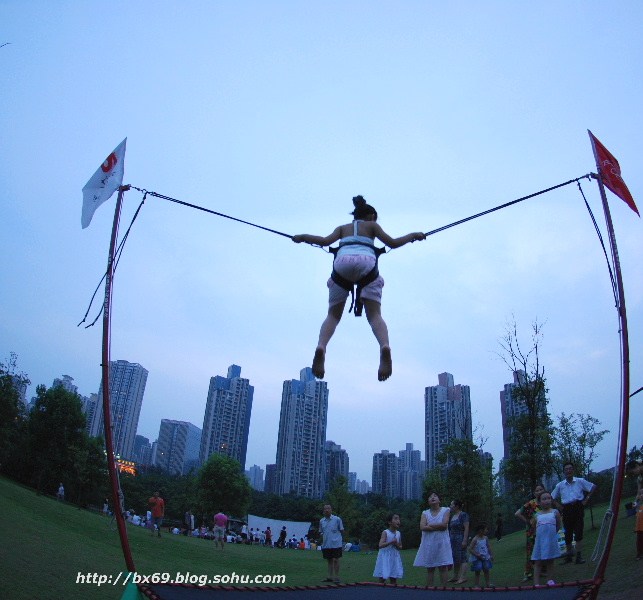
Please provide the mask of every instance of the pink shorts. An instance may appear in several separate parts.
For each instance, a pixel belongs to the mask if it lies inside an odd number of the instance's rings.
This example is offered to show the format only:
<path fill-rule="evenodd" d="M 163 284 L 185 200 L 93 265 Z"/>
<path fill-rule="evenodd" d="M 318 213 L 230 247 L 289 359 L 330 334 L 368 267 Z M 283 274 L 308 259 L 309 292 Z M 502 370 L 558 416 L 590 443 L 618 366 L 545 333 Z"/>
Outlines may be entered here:
<path fill-rule="evenodd" d="M 376 261 L 375 257 L 364 254 L 362 255 L 346 255 L 338 257 L 334 262 L 334 268 L 341 276 L 350 281 L 356 282 L 370 272 L 375 265 Z M 363 288 L 361 294 L 362 299 L 372 300 L 381 304 L 382 292 L 384 281 L 381 275 L 372 282 Z M 349 292 L 337 284 L 330 278 L 327 283 L 329 290 L 329 307 L 342 303 L 347 299 Z"/>

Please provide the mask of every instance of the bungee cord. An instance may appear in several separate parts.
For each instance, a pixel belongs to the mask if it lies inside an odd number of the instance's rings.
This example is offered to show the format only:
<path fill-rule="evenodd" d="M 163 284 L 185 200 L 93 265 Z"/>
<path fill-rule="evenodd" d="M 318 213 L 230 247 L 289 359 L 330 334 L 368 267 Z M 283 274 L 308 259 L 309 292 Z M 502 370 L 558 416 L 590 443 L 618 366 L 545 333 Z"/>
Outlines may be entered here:
<path fill-rule="evenodd" d="M 513 205 L 528 199 L 538 196 L 581 180 L 585 178 L 591 179 L 592 174 L 590 173 L 585 175 L 531 194 L 514 200 L 482 212 L 446 225 L 425 233 L 427 237 L 445 230 L 454 226 L 459 225 L 474 219 Z"/>
<path fill-rule="evenodd" d="M 151 196 L 166 200 L 189 207 L 232 220 L 248 225 L 282 236 L 292 239 L 291 235 L 259 225 L 225 214 L 194 204 L 183 201 L 167 196 L 155 192 L 151 192 L 134 186 L 130 186 L 131 188 Z"/>
<path fill-rule="evenodd" d="M 257 228 L 292 240 L 292 235 L 229 215 L 192 203 L 128 184 L 127 189 L 133 189 L 143 193 L 143 198 L 115 254 L 115 271 L 122 254 L 123 248 L 132 227 L 148 195 L 157 198 L 168 201 Z M 568 185 L 572 183 L 577 183 L 593 221 L 606 257 L 607 253 L 596 222 L 580 185 L 580 180 L 594 177 L 593 172 L 584 175 L 497 206 L 424 233 L 427 237 L 480 217 Z M 98 284 L 90 301 L 87 311 L 78 326 L 85 323 L 99 289 L 107 274 L 105 273 Z M 336 253 L 337 248 L 325 248 L 316 244 L 308 244 L 330 253 Z M 608 260 L 608 267 L 614 291 L 616 297 L 615 280 Z M 102 313 L 102 306 L 94 321 L 84 328 L 88 328 L 94 325 Z M 378 253 L 382 254 L 392 251 L 384 248 L 378 249 Z"/>

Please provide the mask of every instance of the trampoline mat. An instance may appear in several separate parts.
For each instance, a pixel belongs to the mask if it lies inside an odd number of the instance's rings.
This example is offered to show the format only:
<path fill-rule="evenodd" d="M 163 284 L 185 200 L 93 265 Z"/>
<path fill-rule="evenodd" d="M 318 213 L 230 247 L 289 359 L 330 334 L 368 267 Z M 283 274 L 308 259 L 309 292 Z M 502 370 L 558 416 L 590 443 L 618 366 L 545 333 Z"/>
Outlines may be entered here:
<path fill-rule="evenodd" d="M 445 589 L 418 587 L 393 586 L 369 583 L 322 587 L 296 587 L 288 588 L 266 587 L 224 587 L 159 584 L 139 585 L 139 590 L 145 597 L 155 600 L 234 600 L 234 596 L 244 592 L 253 592 L 257 595 L 266 595 L 272 600 L 423 600 L 430 596 L 431 600 L 503 600 L 580 600 L 588 597 L 593 586 L 577 583 L 538 588 L 530 587 Z"/>

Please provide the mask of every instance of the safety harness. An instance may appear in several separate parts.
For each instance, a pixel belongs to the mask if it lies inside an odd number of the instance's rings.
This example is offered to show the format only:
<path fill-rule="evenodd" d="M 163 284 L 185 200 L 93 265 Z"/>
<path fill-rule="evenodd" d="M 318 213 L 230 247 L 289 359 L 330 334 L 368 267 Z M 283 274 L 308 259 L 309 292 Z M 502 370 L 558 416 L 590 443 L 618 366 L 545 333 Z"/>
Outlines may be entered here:
<path fill-rule="evenodd" d="M 357 241 L 348 241 L 350 242 L 340 243 L 338 247 L 329 247 L 329 252 L 336 256 L 340 248 L 353 245 L 360 245 L 372 248 L 375 254 L 376 261 L 374 267 L 366 275 L 356 282 L 352 282 L 343 277 L 335 270 L 334 265 L 331 275 L 331 279 L 338 285 L 351 293 L 351 304 L 348 312 L 354 311 L 356 317 L 362 316 L 363 304 L 361 300 L 361 293 L 363 288 L 377 279 L 379 275 L 378 264 L 378 257 L 387 251 L 385 247 L 378 248 L 373 244 Z"/>

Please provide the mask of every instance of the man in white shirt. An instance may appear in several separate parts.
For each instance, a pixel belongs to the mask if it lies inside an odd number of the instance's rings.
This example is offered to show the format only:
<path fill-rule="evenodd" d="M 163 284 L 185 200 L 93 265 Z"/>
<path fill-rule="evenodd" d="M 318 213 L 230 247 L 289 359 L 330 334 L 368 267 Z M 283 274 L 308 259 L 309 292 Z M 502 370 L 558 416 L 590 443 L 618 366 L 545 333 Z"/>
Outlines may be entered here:
<path fill-rule="evenodd" d="M 574 477 L 574 467 L 572 463 L 566 463 L 563 468 L 565 479 L 558 483 L 551 494 L 557 505 L 561 509 L 565 534 L 566 554 L 563 564 L 571 563 L 573 557 L 572 540 L 576 539 L 576 564 L 582 564 L 586 562 L 582 557 L 582 544 L 584 528 L 584 508 L 597 485 L 581 478 Z"/>
<path fill-rule="evenodd" d="M 342 535 L 344 528 L 343 523 L 340 517 L 332 514 L 332 506 L 328 504 L 323 507 L 324 516 L 320 521 L 319 531 L 322 537 L 322 555 L 328 564 L 328 577 L 323 581 L 328 582 L 339 583 L 339 560 L 342 556 L 342 550 L 343 546 Z"/>

